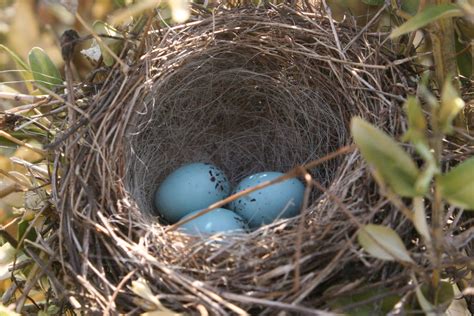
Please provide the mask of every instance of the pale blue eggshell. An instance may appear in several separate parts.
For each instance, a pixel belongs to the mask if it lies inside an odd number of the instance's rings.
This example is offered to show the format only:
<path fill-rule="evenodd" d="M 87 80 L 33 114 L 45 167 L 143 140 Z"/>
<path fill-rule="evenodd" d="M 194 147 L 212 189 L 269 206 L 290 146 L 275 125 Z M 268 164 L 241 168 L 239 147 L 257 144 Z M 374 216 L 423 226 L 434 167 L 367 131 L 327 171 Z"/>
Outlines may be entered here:
<path fill-rule="evenodd" d="M 186 223 L 179 227 L 181 231 L 192 235 L 211 234 L 223 232 L 225 233 L 236 232 L 244 232 L 248 231 L 248 227 L 243 218 L 234 212 L 223 208 L 217 208 Z M 203 210 L 198 210 L 189 214 L 182 219 L 185 219 Z"/>
<path fill-rule="evenodd" d="M 155 194 L 155 206 L 158 212 L 170 223 L 174 223 L 191 212 L 200 209 L 204 209 L 214 203 L 227 197 L 230 192 L 230 184 L 222 170 L 212 164 L 204 163 L 192 163 L 183 166 L 177 169 L 168 176 L 160 185 Z"/>
<path fill-rule="evenodd" d="M 305 188 L 302 182 L 293 178 L 251 193 L 240 198 L 230 203 L 229 208 L 247 220 L 251 228 L 257 228 L 263 225 L 271 223 L 279 218 L 290 218 L 299 214 L 303 201 L 304 192 Z M 261 172 L 247 177 L 242 180 L 234 190 L 233 194 L 255 186 L 264 182 L 270 181 L 283 175 L 283 173 L 277 172 Z"/>

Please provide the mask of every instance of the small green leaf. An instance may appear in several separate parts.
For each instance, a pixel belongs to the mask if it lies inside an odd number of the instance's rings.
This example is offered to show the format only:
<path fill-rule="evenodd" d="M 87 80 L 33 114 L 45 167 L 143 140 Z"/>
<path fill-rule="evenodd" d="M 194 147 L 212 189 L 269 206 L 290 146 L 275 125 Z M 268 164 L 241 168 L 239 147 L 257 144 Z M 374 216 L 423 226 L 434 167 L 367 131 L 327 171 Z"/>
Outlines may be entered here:
<path fill-rule="evenodd" d="M 473 73 L 473 59 L 472 55 L 473 49 L 469 49 L 469 42 L 462 39 L 462 34 L 456 34 L 455 39 L 455 45 L 457 57 L 456 56 L 457 61 L 458 69 L 461 75 L 468 79 L 472 79 Z M 459 24 L 463 22 L 468 23 L 460 18 L 457 22 Z"/>
<path fill-rule="evenodd" d="M 426 160 L 425 165 L 419 175 L 415 184 L 415 189 L 419 194 L 421 196 L 425 195 L 429 188 L 432 180 L 435 175 L 439 173 L 439 169 L 436 164 L 434 157 L 431 157 L 434 159 Z M 414 144 L 417 149 L 417 153 L 421 151 L 421 147 L 428 149 L 424 144 Z M 430 154 L 429 155 L 433 156 L 432 153 L 428 150 L 424 150 L 428 152 L 426 155 Z"/>
<path fill-rule="evenodd" d="M 401 4 L 401 8 L 403 11 L 408 13 L 413 16 L 414 15 L 417 13 L 419 6 L 419 0 L 402 0 Z"/>
<path fill-rule="evenodd" d="M 429 231 L 429 227 L 427 221 L 427 217 L 426 215 L 424 201 L 422 197 L 417 197 L 413 199 L 413 203 L 414 213 L 413 223 L 416 229 L 426 242 L 430 242 L 431 241 L 431 237 Z"/>
<path fill-rule="evenodd" d="M 453 205 L 469 210 L 474 210 L 474 157 L 471 157 L 458 165 L 445 174 L 439 177 L 438 182 L 442 196 Z"/>
<path fill-rule="evenodd" d="M 125 7 L 126 5 L 126 4 L 125 0 L 113 0 L 114 3 L 119 7 Z"/>
<path fill-rule="evenodd" d="M 28 90 L 28 91 L 32 92 L 34 90 L 31 84 L 32 79 L 33 81 L 33 76 L 30 68 L 27 63 L 14 52 L 7 47 L 1 44 L 0 45 L 0 49 L 2 49 L 6 52 L 8 53 L 15 63 L 17 67 L 21 70 L 21 74 L 24 80 L 24 82 Z"/>
<path fill-rule="evenodd" d="M 454 119 L 464 107 L 465 105 L 464 101 L 461 98 L 449 79 L 446 80 L 442 91 L 441 100 L 441 106 L 438 112 L 438 121 L 442 132 L 446 134 L 451 134 L 453 130 L 452 123 Z"/>
<path fill-rule="evenodd" d="M 433 292 L 428 284 L 421 284 L 421 290 L 425 297 L 431 298 L 428 300 L 440 308 L 447 308 L 453 300 L 455 295 L 453 285 L 452 283 L 445 281 L 440 281 L 437 289 L 430 296 L 429 293 Z"/>
<path fill-rule="evenodd" d="M 435 310 L 434 306 L 426 299 L 421 290 L 420 286 L 419 285 L 416 289 L 416 296 L 419 304 L 426 316 L 434 316 L 438 315 Z"/>
<path fill-rule="evenodd" d="M 392 229 L 388 227 L 380 225 L 368 224 L 360 229 L 358 233 L 358 242 L 368 253 L 377 258 L 383 260 L 408 262 L 413 263 L 413 262 L 406 248 L 398 234 Z"/>
<path fill-rule="evenodd" d="M 415 186 L 419 172 L 418 168 L 408 154 L 389 136 L 369 123 L 358 117 L 354 117 L 351 122 L 351 131 L 355 142 L 362 154 L 365 160 L 374 167 L 383 180 L 388 184 L 393 191 L 402 196 L 409 197 L 417 196 L 420 194 L 416 191 Z"/>
<path fill-rule="evenodd" d="M 360 287 L 364 287 L 366 285 L 359 285 L 355 293 L 349 293 L 337 297 L 328 302 L 328 303 L 332 310 L 344 312 L 344 315 L 354 316 L 377 315 L 387 315 L 400 300 L 402 298 L 397 294 L 393 294 L 386 288 L 379 286 L 375 288 L 371 287 L 364 290 L 359 290 Z M 374 301 L 375 296 L 376 297 L 380 298 Z M 358 305 L 354 307 L 348 307 L 353 305 Z"/>
<path fill-rule="evenodd" d="M 454 288 L 452 283 L 445 281 L 441 281 L 436 289 L 432 289 L 428 284 L 422 284 L 416 288 L 416 294 L 418 303 L 421 308 L 425 313 L 425 315 L 439 315 L 445 312 L 452 302 L 455 296 Z"/>
<path fill-rule="evenodd" d="M 408 131 L 404 137 L 408 140 L 415 138 L 424 138 L 427 126 L 427 122 L 422 110 L 421 106 L 417 98 L 410 96 L 404 104 L 404 108 L 407 114 L 408 120 Z"/>
<path fill-rule="evenodd" d="M 28 228 L 30 227 L 30 221 L 25 220 L 21 220 L 18 224 L 18 240 L 20 240 L 24 237 L 29 240 L 34 241 L 36 240 L 37 236 L 37 235 L 36 231 L 34 227 Z M 25 233 L 26 233 L 29 228 L 28 234 L 25 237 Z"/>
<path fill-rule="evenodd" d="M 44 50 L 38 47 L 35 47 L 30 50 L 28 57 L 29 63 L 35 80 L 37 84 L 48 89 L 51 89 L 58 85 L 62 84 L 61 74 Z"/>
<path fill-rule="evenodd" d="M 449 3 L 448 4 L 444 4 L 429 6 L 420 12 L 403 24 L 392 31 L 390 38 L 395 38 L 407 33 L 417 30 L 439 19 L 443 18 L 460 17 L 464 15 L 457 5 Z"/>
<path fill-rule="evenodd" d="M 15 62 L 17 66 L 18 67 L 23 69 L 24 70 L 30 71 L 30 69 L 28 65 L 24 62 L 22 58 L 20 57 L 14 52 L 7 47 L 1 44 L 0 43 L 0 48 L 2 49 L 10 55 L 10 56 Z"/>
<path fill-rule="evenodd" d="M 421 196 L 427 193 L 433 176 L 439 172 L 433 153 L 431 150 L 426 134 L 427 126 L 427 122 L 422 110 L 420 103 L 416 97 L 409 97 L 403 106 L 407 114 L 408 120 L 408 129 L 403 138 L 404 141 L 409 141 L 413 144 L 416 151 L 423 159 L 426 162 L 417 178 L 415 185 L 416 192 Z"/>
<path fill-rule="evenodd" d="M 47 315 L 59 315 L 61 311 L 61 308 L 55 305 L 50 305 L 49 307 L 48 305 L 47 312 L 46 310 Z"/>
<path fill-rule="evenodd" d="M 119 54 L 123 47 L 123 40 L 109 38 L 103 37 L 105 38 L 101 38 L 101 43 L 98 44 L 102 55 L 103 61 L 106 66 L 112 66 L 115 62 L 114 58 L 104 47 L 106 44 L 110 49 L 113 52 L 117 55 Z M 120 33 L 116 31 L 116 29 L 110 25 L 102 21 L 97 21 L 93 23 L 93 28 L 96 33 L 100 35 L 105 35 L 117 37 L 122 37 Z"/>
<path fill-rule="evenodd" d="M 362 0 L 362 2 L 368 5 L 373 6 L 380 6 L 384 4 L 385 2 L 385 0 Z"/>

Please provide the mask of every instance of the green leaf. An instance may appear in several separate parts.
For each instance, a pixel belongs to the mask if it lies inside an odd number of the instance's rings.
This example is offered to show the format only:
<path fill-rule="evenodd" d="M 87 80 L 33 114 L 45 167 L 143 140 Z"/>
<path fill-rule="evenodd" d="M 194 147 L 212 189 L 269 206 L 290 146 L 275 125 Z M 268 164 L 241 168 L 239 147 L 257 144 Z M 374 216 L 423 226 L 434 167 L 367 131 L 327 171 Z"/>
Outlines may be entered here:
<path fill-rule="evenodd" d="M 0 45 L 0 49 L 2 49 L 6 52 L 8 53 L 15 63 L 17 67 L 21 70 L 21 74 L 25 84 L 29 92 L 31 92 L 35 89 L 32 86 L 31 81 L 33 80 L 33 76 L 30 68 L 26 62 L 14 52 L 7 47 L 1 44 Z"/>
<path fill-rule="evenodd" d="M 425 163 L 419 175 L 415 184 L 415 191 L 421 196 L 425 194 L 428 190 L 432 179 L 435 174 L 439 173 L 435 158 L 429 144 L 426 134 L 427 126 L 427 122 L 422 110 L 419 100 L 417 98 L 410 96 L 404 104 L 404 108 L 407 114 L 408 120 L 408 129 L 403 138 L 404 141 L 409 141 L 413 144 L 416 151 L 423 159 Z"/>
<path fill-rule="evenodd" d="M 35 47 L 30 50 L 28 57 L 29 63 L 35 80 L 37 84 L 50 90 L 56 86 L 62 84 L 62 80 L 60 72 L 51 60 L 44 50 L 38 47 Z"/>
<path fill-rule="evenodd" d="M 410 96 L 407 100 L 404 105 L 404 109 L 407 115 L 408 121 L 408 129 L 403 138 L 404 141 L 419 142 L 427 143 L 426 136 L 427 122 L 422 110 L 421 106 L 417 98 Z"/>
<path fill-rule="evenodd" d="M 416 290 L 417 301 L 421 308 L 425 313 L 425 315 L 439 315 L 442 313 L 444 313 L 452 302 L 455 296 L 453 285 L 449 282 L 441 281 L 437 289 L 433 289 L 427 284 L 423 284 L 417 287 Z"/>
<path fill-rule="evenodd" d="M 403 11 L 408 13 L 413 16 L 414 15 L 417 13 L 419 6 L 419 0 L 402 0 L 401 4 L 401 8 Z"/>
<path fill-rule="evenodd" d="M 455 295 L 453 285 L 452 283 L 445 281 L 440 281 L 438 287 L 435 291 L 431 291 L 430 285 L 426 284 L 421 284 L 421 290 L 425 297 L 428 297 L 431 302 L 438 307 L 447 308 L 453 300 Z M 433 293 L 430 296 L 429 293 Z"/>
<path fill-rule="evenodd" d="M 411 158 L 401 147 L 398 143 L 389 136 L 369 123 L 358 117 L 354 117 L 351 122 L 351 131 L 355 142 L 365 160 L 376 169 L 376 172 L 380 175 L 381 179 L 387 183 L 393 191 L 402 196 L 411 197 L 420 195 L 415 188 L 416 181 L 419 174 L 419 170 Z"/>
<path fill-rule="evenodd" d="M 457 34 L 455 37 L 455 46 L 457 55 L 456 60 L 457 58 L 457 63 L 460 74 L 468 79 L 472 79 L 473 73 L 473 64 L 472 49 L 466 49 L 469 48 L 469 42 L 462 39 L 462 34 Z M 458 24 L 464 20 L 459 19 Z"/>
<path fill-rule="evenodd" d="M 403 24 L 392 31 L 390 38 L 395 38 L 407 33 L 417 30 L 439 19 L 443 18 L 460 17 L 464 15 L 457 5 L 449 3 L 448 4 L 444 4 L 429 6 L 420 12 Z"/>
<path fill-rule="evenodd" d="M 19 242 L 25 235 L 25 240 L 26 239 L 33 241 L 35 241 L 37 237 L 37 234 L 35 228 L 33 227 L 30 228 L 26 236 L 25 234 L 30 226 L 30 221 L 25 220 L 21 220 L 18 224 L 18 238 Z"/>
<path fill-rule="evenodd" d="M 371 288 L 360 291 L 359 288 L 365 285 L 360 285 L 354 294 L 350 293 L 338 297 L 328 302 L 330 309 L 344 312 L 344 315 L 354 316 L 377 315 L 387 315 L 400 300 L 402 298 L 397 294 L 390 294 L 390 292 L 387 288 L 381 287 Z M 347 308 L 346 306 L 354 305 L 355 304 L 358 306 Z M 380 298 L 375 301 L 373 300 L 376 296 Z"/>
<path fill-rule="evenodd" d="M 416 296 L 419 304 L 426 316 L 434 316 L 438 315 L 435 311 L 435 307 L 426 299 L 421 290 L 420 286 L 419 285 L 416 289 Z"/>
<path fill-rule="evenodd" d="M 432 153 L 427 146 L 420 144 L 416 144 L 415 146 L 421 149 L 417 149 L 417 152 L 420 152 L 422 147 L 425 148 L 426 155 L 431 155 L 432 159 L 426 161 L 425 165 L 422 170 L 417 179 L 415 186 L 416 191 L 421 196 L 425 195 L 429 188 L 432 180 L 435 175 L 439 173 L 439 169 L 437 166 Z"/>
<path fill-rule="evenodd" d="M 474 157 L 471 157 L 458 165 L 445 174 L 439 177 L 437 183 L 439 185 L 442 196 L 453 205 L 469 210 L 474 210 Z"/>
<path fill-rule="evenodd" d="M 429 228 L 426 215 L 424 202 L 423 198 L 419 197 L 417 197 L 413 199 L 413 203 L 414 213 L 413 224 L 418 232 L 423 238 L 426 242 L 431 242 L 431 237 L 429 232 Z"/>
<path fill-rule="evenodd" d="M 125 7 L 126 5 L 126 4 L 125 0 L 113 0 L 113 1 L 115 4 L 116 5 L 119 7 Z"/>
<path fill-rule="evenodd" d="M 385 0 L 362 0 L 362 2 L 368 5 L 373 6 L 380 6 L 384 4 L 385 2 Z"/>
<path fill-rule="evenodd" d="M 14 52 L 4 45 L 0 44 L 0 48 L 7 52 L 14 61 L 16 64 L 18 68 L 20 68 L 24 70 L 30 71 L 30 69 L 28 65 L 24 62 L 22 58 L 20 57 Z"/>
<path fill-rule="evenodd" d="M 438 120 L 441 131 L 446 134 L 451 134 L 453 130 L 452 123 L 454 119 L 464 107 L 465 105 L 464 101 L 461 98 L 449 79 L 444 82 L 441 98 L 441 106 L 438 112 Z"/>
<path fill-rule="evenodd" d="M 358 242 L 364 249 L 366 251 L 373 256 L 379 259 L 392 261 L 413 262 L 407 250 L 398 234 L 392 229 L 385 226 L 372 224 L 368 224 L 361 228 L 358 233 Z"/>
<path fill-rule="evenodd" d="M 427 127 L 427 122 L 424 115 L 420 104 L 417 98 L 410 95 L 404 105 L 405 110 L 407 114 L 408 118 L 409 129 L 424 133 Z"/>
<path fill-rule="evenodd" d="M 110 38 L 105 38 L 101 38 L 101 43 L 97 44 L 99 45 L 104 64 L 107 66 L 112 66 L 115 62 L 114 58 L 107 50 L 103 45 L 107 45 L 110 49 L 113 52 L 117 55 L 120 53 L 123 47 L 123 40 L 114 39 Z M 102 21 L 97 21 L 93 23 L 93 28 L 96 33 L 100 35 L 105 35 L 117 37 L 122 37 L 120 33 L 116 31 L 116 29 L 110 25 Z"/>

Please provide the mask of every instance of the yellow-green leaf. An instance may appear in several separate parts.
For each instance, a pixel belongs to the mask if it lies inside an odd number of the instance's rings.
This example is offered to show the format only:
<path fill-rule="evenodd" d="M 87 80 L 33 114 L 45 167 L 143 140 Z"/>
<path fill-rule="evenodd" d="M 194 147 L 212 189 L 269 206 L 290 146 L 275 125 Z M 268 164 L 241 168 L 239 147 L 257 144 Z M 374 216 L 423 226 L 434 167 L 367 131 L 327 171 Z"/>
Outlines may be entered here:
<path fill-rule="evenodd" d="M 456 4 L 447 3 L 449 4 L 444 4 L 429 6 L 420 12 L 403 24 L 392 31 L 390 38 L 395 38 L 407 33 L 417 30 L 439 19 L 444 18 L 459 17 L 463 16 L 463 13 Z"/>
<path fill-rule="evenodd" d="M 449 79 L 446 80 L 442 91 L 441 100 L 441 106 L 438 113 L 438 121 L 442 132 L 448 134 L 452 133 L 453 128 L 452 123 L 454 119 L 464 107 L 465 105 L 464 101 L 461 98 Z"/>
<path fill-rule="evenodd" d="M 408 120 L 408 130 L 406 136 L 409 139 L 424 137 L 425 132 L 427 127 L 427 123 L 420 104 L 417 98 L 410 96 L 404 104 L 404 108 L 407 114 Z"/>
<path fill-rule="evenodd" d="M 402 196 L 409 197 L 418 196 L 419 194 L 416 190 L 415 186 L 419 172 L 417 167 L 409 155 L 403 150 L 399 144 L 384 132 L 358 117 L 353 117 L 351 124 L 351 131 L 355 142 L 365 160 L 374 167 L 384 182 L 386 182 L 393 191 Z"/>
<path fill-rule="evenodd" d="M 33 76 L 30 68 L 26 62 L 14 52 L 7 47 L 1 44 L 0 45 L 0 49 L 2 49 L 7 53 L 8 53 L 15 63 L 16 65 L 21 71 L 22 78 L 23 78 L 28 91 L 32 92 L 33 90 L 33 86 L 32 88 L 31 81 L 33 80 Z"/>
<path fill-rule="evenodd" d="M 437 182 L 440 188 L 442 196 L 453 205 L 469 210 L 474 210 L 474 157 L 471 157 L 458 165 L 445 174 L 439 177 L 438 182 Z"/>
<path fill-rule="evenodd" d="M 385 0 L 362 0 L 362 2 L 368 5 L 373 6 L 380 6 L 384 4 L 385 2 Z"/>
<path fill-rule="evenodd" d="M 107 50 L 103 45 L 107 45 L 109 49 L 117 55 L 119 54 L 123 47 L 123 40 L 103 37 L 98 45 L 99 45 L 104 64 L 107 66 L 112 66 L 115 62 L 114 58 Z M 112 26 L 102 21 L 97 21 L 93 23 L 93 28 L 96 33 L 100 35 L 105 35 L 117 37 L 122 37 L 120 33 L 115 30 Z"/>
<path fill-rule="evenodd" d="M 387 315 L 400 300 L 401 299 L 400 294 L 392 293 L 386 288 L 382 286 L 374 287 L 370 285 L 361 284 L 353 293 L 351 292 L 343 295 L 339 295 L 327 302 L 328 304 L 334 312 L 341 312 L 345 315 L 352 316 L 381 315 Z M 380 298 L 374 301 L 375 296 L 376 297 Z"/>
<path fill-rule="evenodd" d="M 420 286 L 419 285 L 416 289 L 416 296 L 419 304 L 426 316 L 434 316 L 439 315 L 434 311 L 436 311 L 434 306 L 426 299 L 421 290 Z"/>
<path fill-rule="evenodd" d="M 16 63 L 17 67 L 21 68 L 21 69 L 29 71 L 30 69 L 28 65 L 24 62 L 22 58 L 20 57 L 14 52 L 4 45 L 0 44 L 0 48 L 7 52 L 14 61 Z"/>
<path fill-rule="evenodd" d="M 372 224 L 368 224 L 361 228 L 358 233 L 358 242 L 364 249 L 366 251 L 373 256 L 379 259 L 392 261 L 413 262 L 406 248 L 398 234 L 392 229 L 385 226 Z"/>
<path fill-rule="evenodd" d="M 28 57 L 29 62 L 32 73 L 35 80 L 37 84 L 48 89 L 51 89 L 58 85 L 62 84 L 62 80 L 60 72 L 49 57 L 44 51 L 44 50 L 38 47 L 35 47 L 30 50 Z"/>
<path fill-rule="evenodd" d="M 409 13 L 410 15 L 414 15 L 417 13 L 419 6 L 419 0 L 402 0 L 401 3 L 401 9 L 405 12 Z"/>
<path fill-rule="evenodd" d="M 29 240 L 31 241 L 35 241 L 37 237 L 36 229 L 34 227 L 30 227 L 31 225 L 29 221 L 23 220 L 18 223 L 18 234 L 17 239 L 20 240 L 24 238 Z"/>
<path fill-rule="evenodd" d="M 425 208 L 424 199 L 420 197 L 417 197 L 413 199 L 414 216 L 413 219 L 413 224 L 418 232 L 424 239 L 427 242 L 431 242 L 431 238 L 429 230 Z"/>

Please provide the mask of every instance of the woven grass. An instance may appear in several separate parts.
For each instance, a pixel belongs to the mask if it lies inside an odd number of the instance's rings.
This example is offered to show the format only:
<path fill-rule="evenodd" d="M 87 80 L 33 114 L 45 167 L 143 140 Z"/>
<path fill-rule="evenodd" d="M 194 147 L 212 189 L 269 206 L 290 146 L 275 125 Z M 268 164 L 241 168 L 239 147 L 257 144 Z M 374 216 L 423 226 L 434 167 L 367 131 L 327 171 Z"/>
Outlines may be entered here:
<path fill-rule="evenodd" d="M 213 15 L 198 11 L 188 24 L 162 29 L 151 28 L 141 36 L 143 51 L 136 43 L 129 46 L 130 71 L 125 75 L 118 66 L 110 70 L 104 82 L 82 84 L 82 118 L 71 122 L 57 151 L 53 193 L 59 216 L 59 255 L 66 284 L 76 292 L 69 292 L 90 312 L 141 311 L 147 305 L 130 290 L 131 281 L 144 278 L 163 304 L 174 310 L 194 313 L 274 315 L 278 311 L 307 314 L 322 314 L 331 298 L 345 295 L 361 284 L 383 282 L 386 287 L 403 291 L 409 273 L 398 264 L 388 264 L 366 257 L 354 240 L 358 225 L 373 221 L 390 225 L 409 243 L 413 228 L 380 194 L 358 152 L 352 146 L 348 126 L 351 115 L 362 116 L 394 135 L 400 135 L 405 126 L 400 104 L 409 89 L 408 68 L 401 62 L 396 64 L 390 49 L 383 45 L 387 34 L 360 32 L 350 27 L 332 23 L 326 16 L 282 6 L 263 8 L 217 9 Z M 305 207 L 300 216 L 265 226 L 251 233 L 204 238 L 188 236 L 171 229 L 154 214 L 152 195 L 158 184 L 169 172 L 181 164 L 194 161 L 212 162 L 225 170 L 233 185 L 245 175 L 264 170 L 293 171 L 295 175 L 306 176 L 308 191 Z M 328 292 L 328 287 L 341 286 Z"/>

